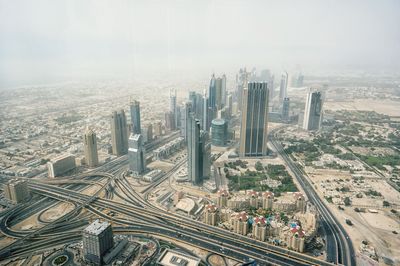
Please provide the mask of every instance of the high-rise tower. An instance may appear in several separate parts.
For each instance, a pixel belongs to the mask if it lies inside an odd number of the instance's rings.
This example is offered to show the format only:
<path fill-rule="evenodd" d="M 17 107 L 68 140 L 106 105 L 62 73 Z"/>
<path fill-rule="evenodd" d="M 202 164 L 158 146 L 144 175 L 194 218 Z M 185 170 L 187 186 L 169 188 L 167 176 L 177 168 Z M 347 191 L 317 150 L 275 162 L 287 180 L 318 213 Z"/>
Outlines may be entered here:
<path fill-rule="evenodd" d="M 284 72 L 281 77 L 280 90 L 279 98 L 279 102 L 282 103 L 285 97 L 286 98 L 287 98 L 287 94 L 288 80 L 288 73 L 286 72 Z"/>
<path fill-rule="evenodd" d="M 306 103 L 305 107 L 303 123 L 303 129 L 308 130 L 319 130 L 321 123 L 322 119 L 322 115 L 323 101 L 322 94 L 320 91 L 316 91 L 310 90 L 307 95 Z"/>
<path fill-rule="evenodd" d="M 248 84 L 248 88 L 243 90 L 243 103 L 242 107 L 241 128 L 239 154 L 241 157 L 247 156 L 251 157 L 256 156 L 264 156 L 267 152 L 267 131 L 269 91 L 266 82 L 252 82 Z"/>
<path fill-rule="evenodd" d="M 146 164 L 145 151 L 144 147 L 143 138 L 141 134 L 136 134 L 134 135 L 132 134 L 129 139 L 129 148 L 128 153 L 129 163 L 129 167 L 133 174 L 133 175 L 137 176 L 142 174 L 145 172 L 146 168 Z"/>
<path fill-rule="evenodd" d="M 141 134 L 141 130 L 140 113 L 140 102 L 135 100 L 130 103 L 130 113 L 131 117 L 132 133 L 135 134 Z"/>
<path fill-rule="evenodd" d="M 119 112 L 115 111 L 112 113 L 111 120 L 111 134 L 112 150 L 113 154 L 119 156 L 127 153 L 128 149 L 128 132 L 126 118 L 124 110 L 120 110 Z"/>
<path fill-rule="evenodd" d="M 190 113 L 188 121 L 187 145 L 188 163 L 188 176 L 190 181 L 194 184 L 202 184 L 203 178 L 208 177 L 210 170 L 209 171 L 210 165 L 210 147 L 208 143 L 208 133 L 200 129 L 200 121 L 194 117 L 193 113 Z"/>
<path fill-rule="evenodd" d="M 85 133 L 84 136 L 84 151 L 86 164 L 90 167 L 94 167 L 98 165 L 98 159 L 97 140 L 96 135 L 93 130 L 92 130 L 88 128 Z"/>

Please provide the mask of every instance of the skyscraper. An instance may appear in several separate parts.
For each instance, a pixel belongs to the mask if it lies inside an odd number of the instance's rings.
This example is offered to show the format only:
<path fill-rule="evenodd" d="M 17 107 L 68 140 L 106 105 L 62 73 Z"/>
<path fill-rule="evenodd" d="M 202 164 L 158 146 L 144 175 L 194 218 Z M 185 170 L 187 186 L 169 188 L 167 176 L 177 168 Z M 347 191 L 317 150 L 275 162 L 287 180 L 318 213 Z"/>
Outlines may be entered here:
<path fill-rule="evenodd" d="M 119 156 L 127 153 L 128 149 L 128 134 L 127 123 L 125 114 L 124 110 L 117 111 L 112 112 L 111 121 L 111 134 L 112 150 L 113 154 Z"/>
<path fill-rule="evenodd" d="M 208 132 L 202 130 L 200 133 L 200 142 L 201 151 L 200 153 L 201 155 L 202 179 L 207 179 L 210 177 L 211 167 L 211 144 L 209 140 L 209 136 Z"/>
<path fill-rule="evenodd" d="M 216 106 L 217 91 L 216 84 L 216 79 L 214 73 L 211 78 L 209 87 L 208 102 L 208 107 L 211 108 L 215 108 Z"/>
<path fill-rule="evenodd" d="M 197 185 L 202 183 L 203 179 L 209 175 L 209 169 L 207 170 L 210 166 L 210 147 L 206 145 L 208 145 L 208 133 L 200 130 L 200 121 L 194 117 L 193 113 L 190 113 L 188 121 L 187 146 L 188 162 L 188 178 L 192 183 Z"/>
<path fill-rule="evenodd" d="M 180 134 L 186 141 L 187 139 L 187 132 L 188 122 L 189 116 L 192 111 L 192 103 L 190 102 L 185 102 L 183 108 L 182 107 L 181 123 L 181 127 Z"/>
<path fill-rule="evenodd" d="M 93 130 L 92 130 L 88 128 L 85 133 L 84 136 L 84 151 L 86 164 L 90 167 L 94 167 L 98 165 L 98 159 L 97 140 L 96 135 Z"/>
<path fill-rule="evenodd" d="M 146 168 L 146 164 L 145 151 L 144 147 L 143 138 L 141 134 L 136 134 L 134 135 L 132 134 L 129 139 L 129 148 L 128 153 L 129 163 L 129 167 L 133 175 L 137 176 L 142 174 L 145 172 Z"/>
<path fill-rule="evenodd" d="M 285 99 L 284 97 L 282 108 L 282 120 L 286 122 L 289 121 L 290 104 L 290 99 L 286 97 Z"/>
<path fill-rule="evenodd" d="M 279 98 L 279 102 L 282 103 L 285 97 L 286 98 L 287 98 L 287 94 L 288 80 L 288 73 L 286 72 L 284 72 L 281 77 L 280 90 Z"/>
<path fill-rule="evenodd" d="M 243 101 L 241 123 L 240 145 L 239 150 L 239 155 L 243 157 L 246 156 L 252 157 L 253 156 L 264 156 L 267 152 L 267 132 L 268 110 L 268 98 L 269 94 L 267 84 L 266 82 L 252 82 L 248 84 L 248 88 L 243 90 Z"/>
<path fill-rule="evenodd" d="M 233 102 L 232 95 L 230 92 L 227 96 L 226 104 L 228 117 L 230 118 L 232 116 Z"/>
<path fill-rule="evenodd" d="M 322 94 L 320 91 L 316 91 L 310 90 L 307 95 L 303 121 L 303 129 L 308 130 L 319 130 L 321 124 L 322 118 L 322 113 L 323 103 Z"/>
<path fill-rule="evenodd" d="M 171 90 L 170 93 L 170 111 L 173 115 L 174 123 L 174 129 L 178 128 L 178 115 L 177 111 L 176 96 L 176 89 L 175 91 Z"/>
<path fill-rule="evenodd" d="M 135 134 L 141 134 L 141 130 L 140 113 L 140 102 L 135 100 L 130 103 L 130 113 L 131 117 L 132 133 Z"/>
<path fill-rule="evenodd" d="M 173 131 L 176 129 L 175 124 L 175 118 L 174 114 L 170 111 L 165 113 L 165 126 L 168 130 Z"/>

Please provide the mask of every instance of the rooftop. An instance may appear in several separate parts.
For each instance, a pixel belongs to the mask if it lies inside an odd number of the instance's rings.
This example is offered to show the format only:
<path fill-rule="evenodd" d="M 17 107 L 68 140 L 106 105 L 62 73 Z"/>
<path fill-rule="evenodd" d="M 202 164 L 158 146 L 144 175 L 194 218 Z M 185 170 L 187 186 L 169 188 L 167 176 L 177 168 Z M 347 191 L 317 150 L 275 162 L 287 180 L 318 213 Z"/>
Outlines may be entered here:
<path fill-rule="evenodd" d="M 102 222 L 98 219 L 94 221 L 94 222 L 84 229 L 84 232 L 87 233 L 94 235 L 98 235 L 102 233 L 109 225 L 110 227 L 110 223 L 105 221 L 103 222 Z"/>

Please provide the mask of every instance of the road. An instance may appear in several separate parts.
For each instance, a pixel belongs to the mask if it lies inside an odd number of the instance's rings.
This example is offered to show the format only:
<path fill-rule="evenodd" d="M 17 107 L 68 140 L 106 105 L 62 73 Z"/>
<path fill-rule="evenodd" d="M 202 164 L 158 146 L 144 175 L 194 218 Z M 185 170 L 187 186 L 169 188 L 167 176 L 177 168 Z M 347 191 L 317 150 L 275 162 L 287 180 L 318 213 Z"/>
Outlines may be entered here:
<path fill-rule="evenodd" d="M 304 174 L 285 152 L 281 144 L 276 140 L 275 135 L 276 133 L 284 128 L 280 127 L 270 132 L 269 139 L 276 152 L 279 154 L 291 170 L 302 187 L 306 194 L 310 202 L 314 204 L 321 215 L 321 223 L 327 235 L 327 253 L 328 261 L 333 261 L 333 262 L 345 265 L 356 265 L 356 261 L 355 257 L 354 248 L 348 234 L 340 223 L 325 204 L 323 200 L 319 196 Z"/>

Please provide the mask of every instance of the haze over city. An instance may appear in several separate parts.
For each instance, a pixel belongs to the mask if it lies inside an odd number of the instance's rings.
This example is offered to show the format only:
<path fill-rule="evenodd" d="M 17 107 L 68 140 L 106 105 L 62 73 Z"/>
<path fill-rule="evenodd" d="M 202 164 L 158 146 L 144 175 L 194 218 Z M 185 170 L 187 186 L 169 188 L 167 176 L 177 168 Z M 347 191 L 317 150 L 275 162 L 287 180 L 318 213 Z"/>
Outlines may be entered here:
<path fill-rule="evenodd" d="M 147 79 L 154 77 L 180 78 L 205 77 L 213 71 L 232 73 L 241 66 L 262 67 L 266 65 L 275 70 L 281 71 L 288 68 L 300 68 L 305 71 L 324 74 L 348 70 L 380 73 L 388 71 L 398 73 L 400 58 L 399 44 L 400 40 L 400 3 L 396 1 L 222 1 L 83 1 L 4 1 L 0 1 L 0 87 L 5 88 L 28 84 L 39 84 L 80 79 L 129 78 L 141 76 Z"/>
<path fill-rule="evenodd" d="M 308 1 L 96 1 L 92 0 L 70 1 L 10 1 L 0 0 L 0 265 L 24 266 L 113 265 L 207 266 L 268 265 L 345 265 L 400 266 L 400 26 L 400 2 L 387 0 Z"/>

